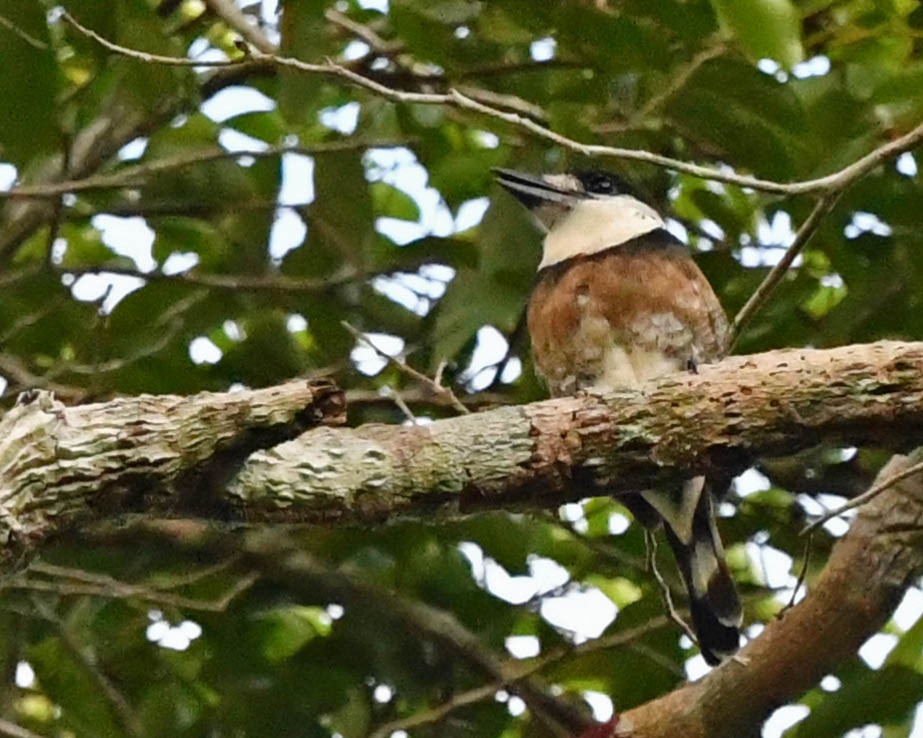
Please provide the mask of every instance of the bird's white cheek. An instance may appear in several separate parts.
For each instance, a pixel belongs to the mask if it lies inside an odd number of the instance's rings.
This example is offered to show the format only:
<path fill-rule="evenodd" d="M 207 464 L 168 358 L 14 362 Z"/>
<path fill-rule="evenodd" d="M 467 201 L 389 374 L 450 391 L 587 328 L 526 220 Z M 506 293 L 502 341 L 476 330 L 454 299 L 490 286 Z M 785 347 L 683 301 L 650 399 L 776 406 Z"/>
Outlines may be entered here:
<path fill-rule="evenodd" d="M 576 256 L 592 254 L 620 245 L 664 226 L 663 220 L 653 209 L 633 198 L 627 197 L 618 197 L 606 200 L 587 200 L 574 207 L 567 215 L 554 223 L 544 242 L 543 256 L 540 269 Z"/>

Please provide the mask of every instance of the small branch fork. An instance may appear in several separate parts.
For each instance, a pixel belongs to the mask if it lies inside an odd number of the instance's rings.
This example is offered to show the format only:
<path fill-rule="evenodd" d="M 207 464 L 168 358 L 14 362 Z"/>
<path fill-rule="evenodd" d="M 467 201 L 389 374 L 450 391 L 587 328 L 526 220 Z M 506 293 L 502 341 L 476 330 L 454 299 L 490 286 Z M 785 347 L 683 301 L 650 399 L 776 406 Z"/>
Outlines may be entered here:
<path fill-rule="evenodd" d="M 395 367 L 402 373 L 410 377 L 423 385 L 439 400 L 452 408 L 460 415 L 470 414 L 470 410 L 462 403 L 451 389 L 441 383 L 441 369 L 436 378 L 431 378 L 414 368 L 401 358 L 392 356 L 380 348 L 364 334 L 346 321 L 342 321 L 341 325 L 358 341 L 371 349 L 379 356 Z M 395 391 L 392 399 L 411 421 L 416 423 L 416 419 L 403 401 L 399 394 Z"/>
<path fill-rule="evenodd" d="M 919 462 L 891 476 L 876 484 L 863 493 L 844 504 L 829 511 L 802 529 L 801 535 L 810 535 L 827 522 L 851 510 L 866 504 L 894 485 L 903 480 L 923 472 L 923 462 Z"/>

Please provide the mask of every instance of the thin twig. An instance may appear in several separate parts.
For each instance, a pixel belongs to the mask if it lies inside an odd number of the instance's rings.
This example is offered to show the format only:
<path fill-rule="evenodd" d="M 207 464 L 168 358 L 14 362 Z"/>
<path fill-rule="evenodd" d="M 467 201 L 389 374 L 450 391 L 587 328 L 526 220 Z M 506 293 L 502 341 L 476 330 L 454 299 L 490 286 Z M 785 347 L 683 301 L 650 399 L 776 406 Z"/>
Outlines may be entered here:
<path fill-rule="evenodd" d="M 38 560 L 31 563 L 28 568 L 28 572 L 41 574 L 62 579 L 67 579 L 106 586 L 116 585 L 121 586 L 125 584 L 108 575 L 73 567 L 66 567 Z M 240 557 L 234 555 L 210 565 L 201 567 L 178 575 L 166 576 L 158 576 L 157 590 L 168 590 L 189 586 L 207 578 L 225 571 L 238 562 Z"/>
<path fill-rule="evenodd" d="M 413 425 L 418 425 L 419 421 L 402 397 L 401 393 L 390 387 L 385 388 L 385 389 L 389 398 Z"/>
<path fill-rule="evenodd" d="M 339 77 L 382 97 L 396 102 L 432 105 L 449 105 L 473 111 L 528 131 L 538 137 L 583 155 L 637 161 L 678 171 L 702 178 L 779 194 L 797 194 L 837 192 L 883 162 L 919 144 L 923 139 L 923 122 L 905 134 L 885 144 L 840 170 L 820 178 L 785 183 L 768 180 L 690 163 L 648 151 L 582 143 L 555 132 L 528 118 L 481 103 L 454 89 L 446 93 L 425 93 L 396 90 L 331 61 L 319 64 L 261 52 L 254 48 L 249 60 L 294 69 L 307 73 Z M 65 11 L 62 16 L 75 28 L 114 53 L 146 62 L 174 66 L 205 67 L 228 67 L 237 65 L 246 60 L 209 62 L 147 53 L 117 45 L 82 25 Z"/>
<path fill-rule="evenodd" d="M 670 618 L 690 639 L 694 644 L 699 642 L 693 630 L 679 614 L 674 605 L 670 588 L 660 572 L 656 562 L 657 542 L 656 537 L 653 531 L 645 529 L 644 534 L 648 559 L 648 565 L 657 583 Z"/>
<path fill-rule="evenodd" d="M 526 660 L 506 662 L 503 669 L 507 677 L 454 695 L 439 705 L 378 726 L 367 738 L 386 738 L 395 731 L 408 729 L 437 722 L 452 712 L 467 705 L 492 698 L 496 692 L 567 658 L 577 658 L 586 654 L 628 646 L 643 636 L 665 627 L 669 622 L 666 616 L 654 617 L 642 625 L 574 646 L 567 646 L 551 649 L 545 654 Z"/>
<path fill-rule="evenodd" d="M 349 32 L 366 44 L 379 55 L 389 57 L 399 53 L 404 50 L 405 46 L 402 42 L 385 40 L 368 26 L 355 21 L 339 11 L 329 7 L 324 14 L 326 20 Z"/>
<path fill-rule="evenodd" d="M 242 11 L 230 0 L 205 0 L 205 5 L 228 26 L 237 32 L 250 44 L 265 53 L 272 53 L 276 51 L 276 47 L 257 26 L 253 25 Z"/>
<path fill-rule="evenodd" d="M 158 589 L 124 582 L 100 575 L 100 581 L 81 580 L 73 578 L 71 582 L 55 582 L 44 580 L 29 579 L 21 575 L 6 581 L 2 588 L 7 590 L 54 593 L 59 596 L 88 596 L 124 600 L 136 600 L 153 604 L 203 612 L 224 612 L 233 600 L 252 586 L 258 579 L 258 575 L 252 572 L 241 577 L 222 594 L 214 600 L 205 600 L 187 597 Z"/>
<path fill-rule="evenodd" d="M 408 388 L 401 391 L 402 400 L 410 407 L 418 407 L 431 409 L 447 407 L 450 403 L 446 398 L 434 396 L 427 388 Z M 346 391 L 346 399 L 349 407 L 363 406 L 367 407 L 393 404 L 392 399 L 375 390 L 363 389 L 351 389 Z M 511 404 L 511 399 L 506 395 L 484 391 L 464 396 L 463 403 L 469 410 L 488 409 Z"/>
<path fill-rule="evenodd" d="M 49 48 L 47 44 L 31 35 L 18 26 L 12 21 L 0 14 L 0 27 L 5 28 L 34 48 L 40 51 L 45 51 Z"/>
<path fill-rule="evenodd" d="M 729 346 L 733 346 L 742 329 L 766 302 L 791 265 L 816 231 L 825 215 L 833 208 L 839 196 L 839 191 L 819 199 L 808 217 L 802 224 L 784 255 L 774 266 L 735 317 L 732 323 Z"/>
<path fill-rule="evenodd" d="M 365 276 L 349 270 L 326 279 L 300 278 L 289 277 L 281 274 L 259 275 L 235 275 L 199 272 L 195 270 L 168 274 L 158 271 L 146 272 L 122 266 L 102 264 L 63 268 L 61 272 L 79 277 L 86 274 L 107 274 L 134 277 L 150 282 L 176 282 L 217 289 L 227 289 L 237 291 L 271 291 L 291 293 L 326 293 L 344 284 L 361 280 Z"/>
<path fill-rule="evenodd" d="M 627 120 L 595 126 L 593 130 L 599 133 L 619 133 L 634 128 L 683 88 L 696 71 L 707 62 L 723 54 L 728 48 L 722 39 L 718 38 L 711 41 L 712 45 L 707 46 L 678 69 L 678 73 L 666 84 L 659 88 L 657 93 L 651 97 Z"/>
<path fill-rule="evenodd" d="M 196 164 L 222 160 L 274 158 L 286 154 L 298 154 L 310 156 L 322 153 L 372 148 L 390 148 L 408 145 L 408 140 L 397 141 L 393 140 L 349 140 L 324 142 L 311 145 L 277 145 L 259 149 L 230 151 L 216 147 L 127 166 L 112 174 L 94 175 L 75 180 L 60 181 L 37 185 L 24 185 L 0 192 L 0 199 L 52 198 L 68 193 L 121 188 L 138 188 L 147 184 L 151 175 L 187 167 Z"/>
<path fill-rule="evenodd" d="M 462 403 L 450 388 L 437 382 L 411 366 L 407 362 L 400 358 L 392 356 L 378 347 L 364 334 L 346 321 L 341 321 L 341 325 L 357 340 L 370 348 L 377 354 L 400 371 L 426 386 L 433 394 L 444 399 L 446 403 L 460 414 L 469 414 L 470 410 Z"/>
<path fill-rule="evenodd" d="M 31 731 L 5 719 L 0 718 L 0 734 L 9 738 L 45 738 L 45 737 Z"/>
<path fill-rule="evenodd" d="M 864 505 L 895 484 L 914 475 L 923 471 L 923 462 L 919 462 L 893 475 L 873 486 L 868 490 L 844 504 L 826 513 L 808 525 L 801 531 L 802 536 L 811 533 L 830 520 L 850 510 Z"/>
<path fill-rule="evenodd" d="M 196 60 L 183 57 L 175 57 L 153 54 L 121 46 L 110 41 L 95 31 L 83 25 L 78 21 L 66 10 L 62 8 L 60 16 L 81 33 L 112 52 L 144 62 L 172 66 L 222 68 L 239 64 L 248 60 L 246 55 L 235 61 L 213 60 Z"/>
<path fill-rule="evenodd" d="M 139 738 L 145 735 L 145 731 L 137 713 L 126 697 L 104 671 L 94 657 L 90 655 L 82 644 L 78 642 L 74 634 L 48 604 L 39 597 L 33 595 L 32 602 L 37 612 L 46 620 L 54 624 L 61 642 L 74 660 L 81 664 L 96 684 L 97 690 L 108 701 L 114 716 L 128 735 Z"/>
<path fill-rule="evenodd" d="M 803 554 L 803 562 L 798 575 L 790 600 L 780 611 L 776 617 L 780 618 L 796 604 L 797 594 L 805 582 L 809 566 L 810 558 L 813 546 L 813 531 L 808 531 Z"/>

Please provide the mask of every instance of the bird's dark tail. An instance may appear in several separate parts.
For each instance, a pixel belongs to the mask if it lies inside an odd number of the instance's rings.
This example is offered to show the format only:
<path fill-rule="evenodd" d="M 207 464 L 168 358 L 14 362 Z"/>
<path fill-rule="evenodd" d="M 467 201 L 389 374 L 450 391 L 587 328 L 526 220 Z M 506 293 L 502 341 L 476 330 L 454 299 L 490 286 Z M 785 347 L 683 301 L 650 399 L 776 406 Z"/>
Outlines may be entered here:
<path fill-rule="evenodd" d="M 643 492 L 641 496 L 658 514 L 663 521 L 667 537 L 689 596 L 689 603 L 693 628 L 698 638 L 702 655 L 709 664 L 716 665 L 736 652 L 739 646 L 740 627 L 742 618 L 741 607 L 734 583 L 727 566 L 723 548 L 716 526 L 711 492 L 706 488 L 704 476 L 686 481 L 681 495 L 652 490 Z"/>

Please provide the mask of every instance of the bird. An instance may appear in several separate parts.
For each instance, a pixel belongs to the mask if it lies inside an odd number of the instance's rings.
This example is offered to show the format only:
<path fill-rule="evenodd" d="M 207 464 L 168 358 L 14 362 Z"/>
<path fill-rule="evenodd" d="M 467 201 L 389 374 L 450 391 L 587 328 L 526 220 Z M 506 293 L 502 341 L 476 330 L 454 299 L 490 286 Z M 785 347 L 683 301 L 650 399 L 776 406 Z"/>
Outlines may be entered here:
<path fill-rule="evenodd" d="M 725 314 L 712 288 L 685 245 L 668 231 L 663 216 L 618 175 L 595 169 L 537 175 L 505 169 L 493 169 L 497 182 L 529 210 L 545 234 L 538 272 L 526 314 L 535 368 L 553 397 L 639 387 L 645 382 L 675 372 L 696 371 L 699 364 L 717 361 L 727 352 L 730 332 Z M 703 476 L 688 479 L 679 489 L 650 489 L 619 498 L 645 527 L 663 527 L 688 595 L 692 626 L 705 661 L 713 667 L 733 655 L 739 646 L 742 612 L 736 587 L 729 571 L 715 519 L 716 496 Z"/>

